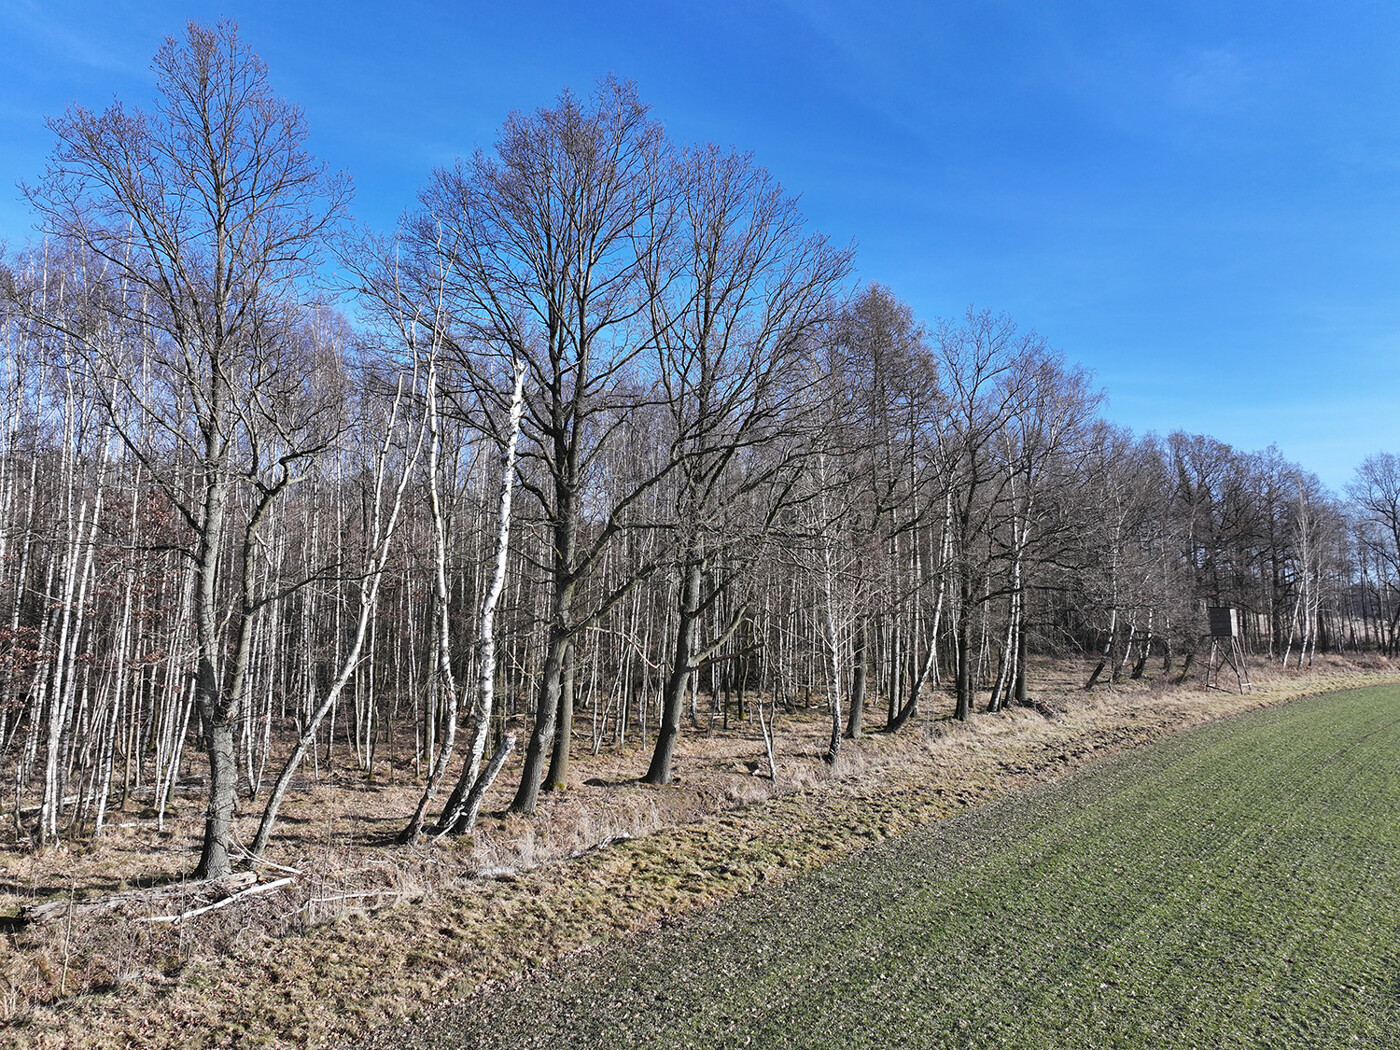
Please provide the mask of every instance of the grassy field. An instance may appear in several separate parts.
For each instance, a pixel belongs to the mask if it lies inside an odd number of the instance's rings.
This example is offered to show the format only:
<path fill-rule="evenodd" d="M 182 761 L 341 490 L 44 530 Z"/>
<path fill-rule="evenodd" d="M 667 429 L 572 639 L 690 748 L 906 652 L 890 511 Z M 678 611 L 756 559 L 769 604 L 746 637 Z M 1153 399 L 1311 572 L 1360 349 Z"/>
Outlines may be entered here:
<path fill-rule="evenodd" d="M 874 846 L 846 860 L 649 934 L 596 950 L 377 1038 L 382 1045 L 428 1046 L 1103 1047 L 1400 1047 L 1400 686 L 1327 694 L 1205 726 L 944 823 Z"/>

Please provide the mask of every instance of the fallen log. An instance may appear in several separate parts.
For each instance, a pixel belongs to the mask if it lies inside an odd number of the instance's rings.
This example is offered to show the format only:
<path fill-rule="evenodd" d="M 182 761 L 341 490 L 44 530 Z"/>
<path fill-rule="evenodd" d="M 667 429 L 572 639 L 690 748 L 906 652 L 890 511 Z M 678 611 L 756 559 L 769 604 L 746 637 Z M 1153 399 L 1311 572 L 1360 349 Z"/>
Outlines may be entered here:
<path fill-rule="evenodd" d="M 245 898 L 273 891 L 294 881 L 294 877 L 288 876 L 266 883 L 259 883 L 232 894 L 218 901 L 177 914 L 137 917 L 134 921 L 157 923 L 178 923 L 186 919 L 221 908 Z"/>
<path fill-rule="evenodd" d="M 75 917 L 102 913 L 121 914 L 135 907 L 154 905 L 180 897 L 198 898 L 212 894 L 223 894 L 225 898 L 255 885 L 259 879 L 255 872 L 241 872 L 215 879 L 180 883 L 144 889 L 132 890 L 97 898 L 77 899 L 70 898 L 45 901 L 23 907 L 17 917 L 21 923 L 43 924 L 67 919 L 71 915 Z"/>

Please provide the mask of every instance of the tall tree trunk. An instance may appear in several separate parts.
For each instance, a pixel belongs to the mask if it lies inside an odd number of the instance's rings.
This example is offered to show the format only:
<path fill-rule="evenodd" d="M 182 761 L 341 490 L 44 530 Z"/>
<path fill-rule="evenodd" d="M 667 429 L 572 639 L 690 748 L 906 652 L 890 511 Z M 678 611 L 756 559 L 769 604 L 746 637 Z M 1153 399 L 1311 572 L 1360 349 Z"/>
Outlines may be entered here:
<path fill-rule="evenodd" d="M 217 585 L 222 552 L 228 483 L 221 470 L 221 460 L 215 458 L 206 487 L 202 528 L 199 534 L 196 561 L 196 622 L 198 654 L 195 695 L 210 768 L 210 778 L 203 843 L 195 877 L 211 879 L 231 874 L 228 836 L 235 802 L 236 778 L 233 749 L 233 732 L 221 686 L 220 640 Z"/>
<path fill-rule="evenodd" d="M 1015 702 L 1019 705 L 1026 705 L 1028 698 L 1028 689 L 1026 668 L 1027 650 L 1027 632 L 1023 606 L 1017 634 L 1017 649 L 1018 655 L 1014 691 Z"/>
<path fill-rule="evenodd" d="M 571 756 L 572 728 L 577 684 L 578 646 L 571 644 L 565 649 L 559 693 L 559 701 L 556 731 L 554 737 L 549 766 L 544 785 L 546 791 L 566 788 Z"/>
<path fill-rule="evenodd" d="M 525 755 L 519 786 L 510 807 L 511 812 L 527 815 L 534 814 L 537 805 L 546 754 L 551 752 L 556 729 L 563 675 L 563 667 L 571 638 L 557 606 L 561 604 L 556 598 L 556 611 L 550 625 L 544 662 L 541 671 L 535 721 Z"/>
<path fill-rule="evenodd" d="M 573 611 L 575 593 L 579 583 L 576 565 L 577 520 L 579 495 L 577 487 L 579 442 L 567 443 L 562 425 L 557 427 L 554 451 L 556 456 L 550 582 L 550 606 L 545 656 L 539 682 L 534 723 L 522 766 L 520 783 L 510 808 L 511 812 L 528 815 L 535 812 L 544 775 L 546 758 L 555 763 L 554 748 L 556 733 L 571 733 L 571 723 L 559 723 L 564 700 L 564 683 L 571 670 L 570 651 L 575 630 Z"/>
<path fill-rule="evenodd" d="M 1105 643 L 1101 652 L 1099 661 L 1083 689 L 1087 691 L 1092 689 L 1104 671 L 1111 656 L 1116 634 L 1118 613 L 1115 606 L 1111 611 Z"/>
<path fill-rule="evenodd" d="M 846 736 L 850 739 L 857 739 L 861 737 L 867 685 L 867 626 L 863 617 L 857 625 L 854 637 L 852 684 L 846 730 Z"/>
<path fill-rule="evenodd" d="M 478 628 L 477 698 L 474 706 L 470 750 L 457 784 L 446 806 L 439 825 L 443 831 L 467 834 L 473 832 L 483 793 L 499 772 L 500 764 L 493 762 L 494 771 L 486 780 L 481 768 L 494 707 L 496 665 L 495 616 L 506 583 L 510 544 L 516 456 L 524 404 L 525 365 L 518 359 L 513 362 L 513 388 L 506 441 L 501 451 L 501 477 L 493 569 L 490 583 L 482 599 Z M 501 764 L 516 744 L 512 734 L 500 759 Z"/>
<path fill-rule="evenodd" d="M 449 524 L 443 503 L 441 487 L 441 420 L 437 405 L 437 375 L 435 366 L 430 368 L 427 383 L 427 424 L 429 431 L 429 492 L 434 534 L 434 651 L 436 678 L 446 702 L 444 740 L 431 765 L 427 783 L 409 823 L 399 834 L 399 842 L 413 841 L 421 829 L 426 810 L 450 762 L 455 744 L 459 707 L 459 695 L 452 665 L 450 599 L 447 574 Z M 426 742 L 431 750 L 433 734 L 429 731 Z"/>
<path fill-rule="evenodd" d="M 207 751 L 210 763 L 209 801 L 206 815 L 205 834 L 196 876 L 210 879 L 222 877 L 231 873 L 231 862 L 229 851 L 231 825 L 234 813 L 237 782 L 237 768 L 234 750 L 234 725 L 226 718 L 204 728 L 208 738 Z"/>
<path fill-rule="evenodd" d="M 960 605 L 956 612 L 955 631 L 955 718 L 960 721 L 966 721 L 972 712 L 974 687 L 973 674 L 973 655 L 971 650 L 972 614 L 972 589 L 965 575 L 960 588 Z"/>
<path fill-rule="evenodd" d="M 700 606 L 703 559 L 696 550 L 684 562 L 677 612 L 678 616 L 675 648 L 662 702 L 662 719 L 650 765 L 643 781 L 649 784 L 664 785 L 671 781 L 675 744 L 678 736 L 683 707 L 690 686 L 696 641 L 702 616 Z"/>

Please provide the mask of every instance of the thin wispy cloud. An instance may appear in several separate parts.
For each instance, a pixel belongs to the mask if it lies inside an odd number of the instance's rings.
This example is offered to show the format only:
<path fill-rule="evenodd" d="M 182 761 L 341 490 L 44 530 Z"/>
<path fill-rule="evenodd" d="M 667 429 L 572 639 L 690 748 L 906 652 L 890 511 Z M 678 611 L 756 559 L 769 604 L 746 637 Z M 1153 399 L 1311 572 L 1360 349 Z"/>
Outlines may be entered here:
<path fill-rule="evenodd" d="M 134 60 L 131 55 L 118 51 L 110 42 L 96 40 L 77 30 L 70 22 L 55 14 L 50 6 L 25 0 L 17 0 L 0 9 L 0 23 L 10 23 L 7 35 L 12 39 L 23 38 L 29 43 L 36 43 L 49 52 L 49 58 L 63 63 L 93 71 L 143 77 L 147 75 L 149 60 Z"/>
<path fill-rule="evenodd" d="M 1210 114 L 1230 114 L 1248 108 L 1254 101 L 1254 94 L 1259 82 L 1258 74 L 1240 54 L 1231 49 L 1207 49 L 1191 54 L 1175 74 L 1170 85 L 1169 99 L 1178 106 Z"/>

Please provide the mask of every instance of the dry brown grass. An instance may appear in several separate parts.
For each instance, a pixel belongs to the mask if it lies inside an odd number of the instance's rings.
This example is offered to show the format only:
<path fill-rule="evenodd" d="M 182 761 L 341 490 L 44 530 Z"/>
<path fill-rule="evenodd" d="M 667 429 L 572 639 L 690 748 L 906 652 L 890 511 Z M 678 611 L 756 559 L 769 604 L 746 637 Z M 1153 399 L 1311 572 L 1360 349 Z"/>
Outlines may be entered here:
<path fill-rule="evenodd" d="M 1036 695 L 1063 713 L 1051 719 L 1025 707 L 956 724 L 940 712 L 896 735 L 871 734 L 846 746 L 834 770 L 819 762 L 828 724 L 817 709 L 779 717 L 779 782 L 768 782 L 759 726 L 736 722 L 729 733 L 689 733 L 680 744 L 676 783 L 660 789 L 633 782 L 648 758 L 640 747 L 578 757 L 572 787 L 545 795 L 536 818 L 487 816 L 473 840 L 401 847 L 389 843 L 416 801 L 417 785 L 381 769 L 376 783 L 348 774 L 326 779 L 291 798 L 268 860 L 303 874 L 289 887 L 175 925 L 138 922 L 136 914 L 12 929 L 0 972 L 0 1012 L 7 1040 L 21 1046 L 329 1046 L 423 1005 L 467 995 L 479 985 L 821 863 L 881 838 L 1179 728 L 1309 693 L 1400 679 L 1400 669 L 1384 661 L 1329 658 L 1308 674 L 1254 667 L 1255 690 L 1247 695 L 1142 680 L 1083 692 L 1084 670 L 1068 663 L 1035 667 Z M 134 813 L 98 842 L 43 851 L 0 853 L 0 915 L 14 914 L 24 902 L 63 895 L 82 898 L 176 878 L 191 862 L 200 828 L 198 805 L 191 799 L 159 836 Z M 508 767 L 489 806 L 505 808 L 513 775 Z M 238 833 L 250 838 L 256 814 L 241 818 Z"/>

